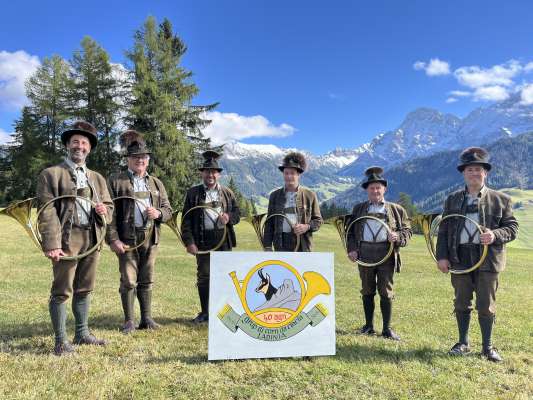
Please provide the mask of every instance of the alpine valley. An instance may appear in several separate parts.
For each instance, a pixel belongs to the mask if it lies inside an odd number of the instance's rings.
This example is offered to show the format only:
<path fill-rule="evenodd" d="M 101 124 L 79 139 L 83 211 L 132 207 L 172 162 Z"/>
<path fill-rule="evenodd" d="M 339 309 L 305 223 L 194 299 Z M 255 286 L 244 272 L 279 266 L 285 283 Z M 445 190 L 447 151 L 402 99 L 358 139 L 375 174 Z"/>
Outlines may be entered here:
<path fill-rule="evenodd" d="M 377 134 L 373 140 L 355 149 L 338 148 L 322 155 L 315 155 L 301 149 L 286 149 L 271 145 L 257 145 L 232 142 L 226 144 L 221 162 L 227 177 L 232 176 L 242 193 L 247 197 L 253 199 L 260 210 L 266 207 L 269 192 L 282 185 L 282 178 L 277 167 L 285 153 L 292 150 L 302 151 L 308 159 L 308 171 L 302 175 L 302 184 L 315 191 L 320 201 L 334 202 L 338 206 L 349 207 L 366 196 L 359 186 L 364 170 L 371 165 L 379 165 L 385 168 L 385 175 L 389 181 L 388 200 L 397 200 L 400 192 L 408 193 L 421 210 L 432 210 L 440 208 L 445 195 L 461 186 L 462 178 L 455 168 L 460 150 L 469 146 L 484 146 L 490 151 L 494 167 L 489 183 L 493 188 L 518 187 L 525 189 L 532 187 L 533 151 L 533 104 L 524 104 L 517 94 L 504 101 L 475 109 L 463 118 L 426 108 L 420 108 L 408 114 L 396 129 Z"/>

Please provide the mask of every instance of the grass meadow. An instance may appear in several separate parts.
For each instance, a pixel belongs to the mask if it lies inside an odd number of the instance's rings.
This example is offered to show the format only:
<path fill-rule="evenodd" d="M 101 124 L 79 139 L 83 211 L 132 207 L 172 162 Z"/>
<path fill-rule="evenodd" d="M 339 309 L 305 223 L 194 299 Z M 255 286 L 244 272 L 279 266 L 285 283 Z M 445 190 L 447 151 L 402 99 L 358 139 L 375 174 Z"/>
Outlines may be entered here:
<path fill-rule="evenodd" d="M 463 358 L 451 358 L 445 353 L 456 342 L 456 327 L 452 309 L 453 295 L 449 276 L 438 272 L 428 254 L 422 236 L 415 236 L 410 246 L 403 251 L 404 269 L 395 279 L 396 297 L 393 314 L 393 326 L 403 339 L 400 343 L 356 335 L 356 329 L 364 323 L 356 269 L 346 258 L 334 227 L 326 224 L 315 237 L 316 251 L 335 251 L 337 338 L 337 355 L 328 357 L 207 362 L 207 328 L 194 326 L 189 322 L 199 310 L 195 282 L 195 258 L 187 255 L 170 230 L 165 227 L 157 264 L 154 291 L 154 318 L 164 326 L 156 332 L 138 331 L 128 337 L 118 332 L 123 319 L 118 291 L 119 275 L 116 257 L 106 248 L 102 254 L 92 305 L 90 323 L 93 333 L 112 342 L 106 348 L 80 347 L 75 355 L 58 358 L 51 354 L 53 339 L 47 306 L 51 277 L 51 265 L 37 250 L 20 226 L 12 219 L 0 216 L 0 399 L 74 398 L 79 399 L 197 398 L 246 399 L 459 399 L 531 399 L 533 395 L 533 251 L 515 246 L 509 250 L 507 270 L 501 274 L 494 342 L 504 358 L 501 364 L 489 363 L 480 357 L 480 335 L 475 314 L 471 328 L 473 355 Z M 237 250 L 258 250 L 258 244 L 251 225 L 242 221 L 237 230 L 239 245 Z M 73 319 L 69 309 L 68 327 L 69 337 L 73 336 Z M 376 329 L 382 328 L 378 310 Z"/>

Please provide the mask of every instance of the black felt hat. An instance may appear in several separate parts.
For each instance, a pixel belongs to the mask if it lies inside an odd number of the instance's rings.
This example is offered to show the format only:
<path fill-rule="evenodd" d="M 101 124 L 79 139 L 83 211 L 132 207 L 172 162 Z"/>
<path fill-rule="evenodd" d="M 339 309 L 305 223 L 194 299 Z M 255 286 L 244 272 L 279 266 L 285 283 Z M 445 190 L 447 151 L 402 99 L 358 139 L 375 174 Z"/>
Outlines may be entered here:
<path fill-rule="evenodd" d="M 208 169 L 213 169 L 218 171 L 219 172 L 223 171 L 223 170 L 218 163 L 218 159 L 220 158 L 220 154 L 215 151 L 211 150 L 208 150 L 204 152 L 203 151 L 202 156 L 204 160 L 202 164 L 198 169 L 201 171 Z"/>
<path fill-rule="evenodd" d="M 369 167 L 365 172 L 366 179 L 361 185 L 363 189 L 367 189 L 367 188 L 371 183 L 375 183 L 377 182 L 382 184 L 387 187 L 387 182 L 385 178 L 383 176 L 383 172 L 384 172 L 383 168 L 376 166 L 372 166 L 374 167 Z"/>
<path fill-rule="evenodd" d="M 458 171 L 463 172 L 465 168 L 469 165 L 480 165 L 484 167 L 489 172 L 491 168 L 491 164 L 489 162 L 490 157 L 488 152 L 484 149 L 479 147 L 470 147 L 462 151 L 460 158 L 460 163 L 457 167 Z"/>

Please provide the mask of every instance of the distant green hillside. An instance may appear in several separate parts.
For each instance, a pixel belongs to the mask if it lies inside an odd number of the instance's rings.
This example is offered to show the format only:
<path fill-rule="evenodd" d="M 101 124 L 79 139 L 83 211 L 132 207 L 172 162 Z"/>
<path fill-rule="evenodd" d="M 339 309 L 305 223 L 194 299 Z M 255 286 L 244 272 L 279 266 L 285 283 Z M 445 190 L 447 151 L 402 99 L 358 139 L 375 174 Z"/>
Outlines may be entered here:
<path fill-rule="evenodd" d="M 520 206 L 514 210 L 514 214 L 518 220 L 520 225 L 518 238 L 510 244 L 510 246 L 520 248 L 533 248 L 533 190 L 522 190 L 513 188 L 511 189 L 502 189 L 501 191 L 511 196 L 515 205 L 516 206 Z"/>

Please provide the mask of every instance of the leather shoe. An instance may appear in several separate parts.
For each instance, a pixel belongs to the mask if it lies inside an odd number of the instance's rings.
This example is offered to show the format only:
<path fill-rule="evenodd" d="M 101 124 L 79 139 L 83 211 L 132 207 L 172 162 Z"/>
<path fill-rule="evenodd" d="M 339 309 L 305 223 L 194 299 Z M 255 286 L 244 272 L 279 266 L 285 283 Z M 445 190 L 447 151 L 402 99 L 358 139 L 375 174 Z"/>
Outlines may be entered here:
<path fill-rule="evenodd" d="M 134 321 L 130 320 L 129 320 L 124 323 L 124 324 L 121 331 L 124 334 L 129 334 L 135 331 L 135 325 Z"/>
<path fill-rule="evenodd" d="M 209 318 L 208 314 L 200 312 L 192 321 L 195 324 L 199 324 L 208 322 Z"/>
<path fill-rule="evenodd" d="M 503 361 L 503 359 L 498 353 L 494 347 L 491 346 L 482 350 L 482 356 L 493 362 L 499 362 Z"/>
<path fill-rule="evenodd" d="M 449 350 L 448 354 L 454 356 L 463 356 L 468 354 L 471 350 L 468 344 L 458 342 Z"/>
<path fill-rule="evenodd" d="M 362 335 L 375 335 L 376 333 L 372 325 L 364 325 L 363 327 L 358 330 L 358 333 Z"/>
<path fill-rule="evenodd" d="M 396 341 L 400 341 L 401 339 L 399 335 L 395 333 L 392 329 L 391 330 L 390 328 L 383 331 L 382 332 L 382 337 L 388 339 Z"/>
<path fill-rule="evenodd" d="M 75 337 L 73 343 L 77 345 L 90 345 L 103 346 L 107 345 L 107 341 L 103 339 L 97 339 L 94 335 L 90 334 L 89 335 L 79 338 Z"/>
<path fill-rule="evenodd" d="M 142 319 L 138 327 L 139 330 L 147 329 L 150 330 L 155 330 L 160 328 L 161 326 L 155 322 L 152 318 L 147 318 L 143 320 Z"/>
<path fill-rule="evenodd" d="M 54 347 L 54 354 L 57 356 L 67 355 L 67 354 L 75 352 L 75 350 L 71 343 L 67 341 L 64 341 L 66 342 L 56 344 Z"/>

